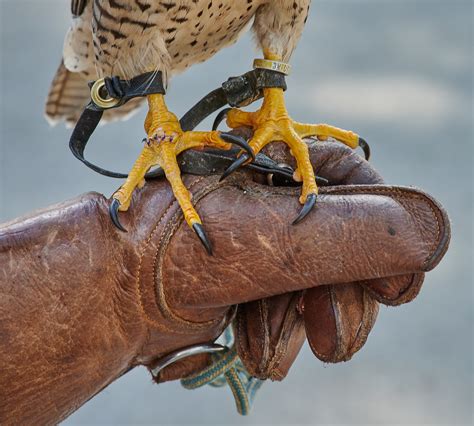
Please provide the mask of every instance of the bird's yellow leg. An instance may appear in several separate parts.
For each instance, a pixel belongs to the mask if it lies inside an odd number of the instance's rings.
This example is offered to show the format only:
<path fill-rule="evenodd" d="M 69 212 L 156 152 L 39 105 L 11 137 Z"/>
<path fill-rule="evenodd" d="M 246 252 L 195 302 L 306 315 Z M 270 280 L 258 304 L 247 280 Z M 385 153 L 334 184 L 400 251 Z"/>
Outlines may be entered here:
<path fill-rule="evenodd" d="M 118 220 L 117 211 L 125 211 L 129 208 L 133 192 L 136 187 L 140 187 L 145 183 L 144 179 L 145 175 L 150 168 L 157 165 L 163 169 L 175 196 L 183 212 L 186 221 L 198 234 L 202 240 L 200 233 L 205 236 L 203 229 L 196 230 L 196 226 L 201 226 L 201 221 L 191 202 L 191 195 L 181 180 L 181 174 L 176 157 L 182 152 L 189 149 L 200 149 L 206 147 L 227 150 L 231 148 L 232 144 L 236 144 L 248 152 L 253 153 L 244 139 L 216 131 L 204 132 L 191 131 L 183 132 L 178 119 L 166 106 L 163 95 L 157 94 L 148 96 L 149 109 L 144 126 L 147 134 L 146 143 L 124 184 L 113 194 L 114 203 L 111 212 L 112 219 L 119 228 L 123 229 Z M 210 251 L 207 240 L 205 246 Z"/>
<path fill-rule="evenodd" d="M 355 133 L 324 124 L 305 124 L 294 121 L 289 116 L 285 105 L 283 88 L 265 88 L 263 92 L 263 102 L 261 108 L 255 112 L 245 112 L 238 109 L 230 109 L 227 113 L 227 123 L 230 128 L 235 128 L 243 126 L 252 127 L 254 134 L 249 144 L 256 155 L 264 146 L 273 141 L 282 141 L 288 145 L 297 163 L 297 168 L 294 175 L 295 180 L 302 182 L 302 190 L 300 200 L 302 204 L 311 202 L 313 204 L 318 191 L 313 168 L 310 161 L 308 147 L 303 138 L 315 135 L 320 141 L 331 137 L 347 145 L 352 148 L 356 148 L 359 144 L 359 136 Z M 277 61 L 281 61 L 281 57 L 264 50 L 265 59 Z M 227 175 L 239 165 L 244 163 L 245 155 L 242 161 L 234 163 L 224 175 Z M 302 219 L 301 214 L 296 220 L 298 221 Z"/>
<path fill-rule="evenodd" d="M 202 223 L 200 218 L 193 206 L 191 202 L 191 195 L 182 181 L 179 166 L 176 157 L 175 147 L 169 145 L 165 145 L 161 148 L 159 161 L 165 173 L 166 178 L 170 184 L 175 197 L 183 211 L 184 217 L 189 226 L 191 227 L 196 223 L 200 224 Z"/>
<path fill-rule="evenodd" d="M 144 176 L 151 167 L 157 165 L 157 156 L 153 148 L 153 147 L 147 145 L 143 149 L 139 156 L 135 162 L 133 167 L 128 176 L 125 183 L 113 194 L 113 198 L 117 200 L 120 204 L 119 209 L 121 211 L 125 211 L 129 208 L 133 192 L 136 187 L 140 188 L 145 184 Z"/>
<path fill-rule="evenodd" d="M 360 137 L 356 133 L 325 124 L 307 124 L 295 122 L 293 124 L 295 130 L 300 137 L 304 138 L 314 136 L 323 141 L 331 137 L 354 149 L 358 147 Z"/>
<path fill-rule="evenodd" d="M 300 202 L 304 204 L 309 194 L 317 194 L 318 190 L 313 169 L 310 160 L 308 146 L 302 139 L 294 127 L 294 123 L 288 115 L 284 101 L 283 90 L 278 88 L 268 88 L 264 90 L 264 100 L 261 108 L 257 112 L 249 113 L 234 109 L 230 111 L 227 116 L 227 122 L 230 128 L 238 127 L 244 125 L 254 128 L 254 134 L 249 144 L 255 153 L 258 153 L 264 146 L 273 141 L 280 140 L 286 143 L 289 147 L 292 154 L 295 158 L 297 165 L 294 178 L 298 181 L 302 181 L 303 184 Z"/>

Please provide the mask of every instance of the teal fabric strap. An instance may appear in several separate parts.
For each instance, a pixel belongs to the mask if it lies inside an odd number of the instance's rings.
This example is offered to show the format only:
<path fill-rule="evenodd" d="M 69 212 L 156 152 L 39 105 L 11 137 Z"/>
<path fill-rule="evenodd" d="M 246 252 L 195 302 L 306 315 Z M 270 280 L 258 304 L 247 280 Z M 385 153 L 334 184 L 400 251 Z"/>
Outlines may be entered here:
<path fill-rule="evenodd" d="M 234 344 L 225 351 L 211 356 L 213 361 L 210 366 L 198 373 L 187 377 L 181 380 L 181 385 L 187 389 L 196 389 L 207 384 L 216 387 L 221 387 L 228 383 L 235 400 L 237 410 L 241 415 L 245 415 L 249 414 L 254 398 L 258 390 L 262 385 L 264 381 L 251 376 L 245 368 L 237 353 Z M 230 328 L 227 329 L 224 337 L 228 342 L 233 341 L 233 336 Z"/>

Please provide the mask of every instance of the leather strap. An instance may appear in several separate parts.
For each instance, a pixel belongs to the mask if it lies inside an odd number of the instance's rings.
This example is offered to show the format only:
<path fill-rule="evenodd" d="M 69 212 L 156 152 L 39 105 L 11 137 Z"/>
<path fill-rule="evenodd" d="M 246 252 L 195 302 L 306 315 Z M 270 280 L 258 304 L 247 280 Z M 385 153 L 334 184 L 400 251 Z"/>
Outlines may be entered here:
<path fill-rule="evenodd" d="M 101 95 L 105 98 L 107 96 L 119 101 L 117 104 L 109 108 L 104 108 L 96 104 L 93 100 L 86 106 L 77 123 L 70 138 L 69 146 L 74 156 L 94 171 L 103 175 L 116 178 L 127 178 L 127 174 L 110 171 L 102 168 L 86 160 L 84 156 L 84 151 L 92 133 L 94 132 L 102 117 L 104 110 L 121 106 L 133 98 L 146 96 L 152 94 L 165 93 L 162 76 L 162 72 L 149 72 L 136 77 L 130 80 L 122 80 L 117 77 L 107 78 L 104 79 L 104 88 L 107 93 Z M 88 85 L 92 89 L 97 82 L 93 82 Z"/>
<path fill-rule="evenodd" d="M 219 109 L 227 105 L 234 107 L 241 107 L 249 105 L 262 97 L 264 88 L 281 88 L 286 91 L 287 87 L 284 75 L 278 72 L 262 69 L 255 69 L 242 75 L 235 77 L 231 77 L 221 85 L 221 87 L 210 92 L 198 102 L 181 118 L 180 123 L 183 130 L 188 131 L 193 129 L 207 117 Z"/>
<path fill-rule="evenodd" d="M 162 74 L 161 70 L 156 72 L 148 72 L 135 77 L 130 80 L 123 80 L 116 76 L 112 77 L 107 77 L 88 84 L 92 91 L 96 83 L 103 80 L 106 93 L 104 95 L 119 101 L 119 102 L 111 107 L 103 107 L 92 101 L 85 109 L 92 109 L 100 111 L 107 109 L 119 107 L 134 98 L 147 96 L 153 94 L 165 94 L 166 92 L 163 83 Z"/>
<path fill-rule="evenodd" d="M 209 93 L 191 108 L 180 120 L 180 125 L 184 131 L 192 130 L 201 122 L 210 115 L 227 104 L 233 107 L 239 107 L 248 105 L 262 97 L 264 88 L 277 87 L 286 90 L 285 76 L 278 72 L 262 69 L 256 69 L 236 77 L 231 77 L 218 88 Z M 69 146 L 74 156 L 90 168 L 100 174 L 115 178 L 127 178 L 128 174 L 106 170 L 92 163 L 85 159 L 84 152 L 90 137 L 101 120 L 104 109 L 92 101 L 85 108 L 74 129 L 69 142 Z M 122 80 L 117 77 L 104 78 L 105 88 L 108 96 L 119 100 L 118 104 L 110 108 L 117 108 L 133 98 L 159 93 L 165 93 L 161 72 L 143 74 L 130 80 Z M 181 156 L 181 165 L 186 165 L 184 172 L 193 174 L 193 170 L 202 166 L 203 153 L 198 154 L 200 158 L 196 160 L 196 155 L 191 151 L 186 151 Z M 273 161 L 269 170 L 268 161 L 261 156 L 260 163 L 256 162 L 257 170 L 269 173 L 279 174 L 284 173 Z M 163 176 L 163 171 L 159 168 L 144 176 L 148 179 Z M 228 156 L 223 155 L 224 163 L 220 162 L 220 166 L 229 165 Z M 212 160 L 209 156 L 204 155 L 204 159 Z M 90 84 L 91 89 L 96 82 Z M 215 155 L 212 161 L 216 160 Z"/>

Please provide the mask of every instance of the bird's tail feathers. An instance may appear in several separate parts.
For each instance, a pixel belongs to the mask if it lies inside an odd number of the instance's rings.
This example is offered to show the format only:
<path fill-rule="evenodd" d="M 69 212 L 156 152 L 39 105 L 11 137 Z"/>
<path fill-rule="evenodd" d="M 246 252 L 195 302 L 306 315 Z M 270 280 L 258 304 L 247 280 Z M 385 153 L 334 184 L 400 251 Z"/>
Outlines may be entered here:
<path fill-rule="evenodd" d="M 55 125 L 59 122 L 64 121 L 67 126 L 73 126 L 79 118 L 84 108 L 90 101 L 90 92 L 87 78 L 81 73 L 72 72 L 67 69 L 62 61 L 51 84 L 46 103 L 45 114 L 46 118 L 51 125 Z M 143 99 L 137 98 L 130 101 L 118 108 L 105 111 L 103 117 L 102 122 L 108 122 L 128 118 L 139 109 Z"/>
<path fill-rule="evenodd" d="M 71 72 L 65 67 L 62 61 L 51 84 L 46 102 L 45 115 L 50 124 L 54 125 L 61 121 L 65 121 L 67 124 L 71 125 L 75 123 L 79 117 L 83 109 L 90 99 L 90 92 L 87 84 L 87 80 L 79 73 L 75 73 Z"/>

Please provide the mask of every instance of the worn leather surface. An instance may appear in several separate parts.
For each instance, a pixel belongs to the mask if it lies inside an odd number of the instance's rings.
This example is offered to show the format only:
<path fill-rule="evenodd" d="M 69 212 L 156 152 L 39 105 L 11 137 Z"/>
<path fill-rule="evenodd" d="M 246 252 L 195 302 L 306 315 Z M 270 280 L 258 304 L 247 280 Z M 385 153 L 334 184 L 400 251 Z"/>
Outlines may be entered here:
<path fill-rule="evenodd" d="M 298 307 L 302 300 L 303 292 L 298 291 L 242 304 L 238 307 L 237 316 L 234 326 L 237 350 L 240 357 L 250 374 L 261 379 L 282 380 L 287 374 L 298 354 L 305 340 L 305 333 L 304 320 Z"/>
<path fill-rule="evenodd" d="M 449 245 L 449 223 L 445 211 L 428 195 L 416 189 L 379 185 L 348 185 L 323 188 L 316 208 L 299 226 L 290 226 L 299 208 L 296 188 L 273 188 L 256 183 L 250 174 L 237 174 L 220 183 L 217 177 L 185 177 L 214 248 L 215 256 L 209 257 L 192 231 L 186 225 L 165 180 L 151 182 L 135 194 L 130 211 L 120 216 L 129 233 L 123 233 L 114 228 L 108 216 L 108 200 L 93 192 L 3 225 L 0 229 L 0 418 L 1 424 L 52 424 L 62 420 L 127 370 L 141 364 L 152 366 L 156 359 L 179 348 L 215 339 L 235 316 L 235 306 L 240 304 L 238 318 L 248 331 L 240 333 L 241 357 L 251 367 L 255 355 L 262 376 L 277 379 L 285 376 L 304 338 L 303 326 L 320 359 L 335 361 L 345 359 L 362 345 L 376 315 L 374 298 L 388 304 L 411 300 L 419 289 L 420 279 L 411 279 L 436 266 Z M 354 176 L 365 173 L 363 163 L 335 144 L 325 143 L 311 148 L 320 175 L 335 173 L 330 182 L 337 185 L 344 174 L 342 164 Z M 176 365 L 163 373 L 162 380 L 181 377 L 206 364 L 205 356 Z M 264 298 L 268 307 L 266 319 L 261 323 L 251 305 Z M 255 339 L 261 334 L 270 344 L 262 347 Z"/>
<path fill-rule="evenodd" d="M 378 312 L 377 295 L 370 297 L 360 285 L 385 288 L 385 280 L 394 280 L 394 289 L 400 287 L 400 280 L 408 280 L 415 275 L 411 275 L 378 279 L 366 283 L 356 282 L 346 286 L 329 286 L 299 293 L 297 297 L 276 297 L 240 305 L 237 316 L 236 339 L 240 355 L 246 367 L 253 375 L 262 379 L 282 380 L 287 374 L 307 336 L 310 347 L 318 358 L 326 362 L 346 361 L 363 346 L 374 323 Z M 312 146 L 313 162 L 319 175 L 328 179 L 332 185 L 353 184 L 383 184 L 383 179 L 371 166 L 352 150 L 342 145 L 326 145 L 307 138 L 308 145 Z M 279 162 L 295 166 L 293 158 L 284 144 L 270 144 L 265 151 Z M 339 308 L 349 303 L 352 307 L 349 315 L 339 315 Z M 329 342 L 333 343 L 332 349 L 329 353 L 325 346 Z M 347 344 L 347 341 L 355 341 L 357 336 L 358 344 Z M 352 331 L 352 340 L 347 336 Z M 301 315 L 304 311 L 306 322 Z M 288 312 L 284 317 L 280 312 Z M 306 336 L 304 332 L 305 324 L 307 328 Z M 342 333 L 347 338 L 341 339 Z"/>
<path fill-rule="evenodd" d="M 320 286 L 310 289 L 305 292 L 302 310 L 306 333 L 309 345 L 316 357 L 325 362 L 339 362 L 349 360 L 364 344 L 375 322 L 378 312 L 378 303 L 364 288 L 356 283 L 329 285 Z"/>

